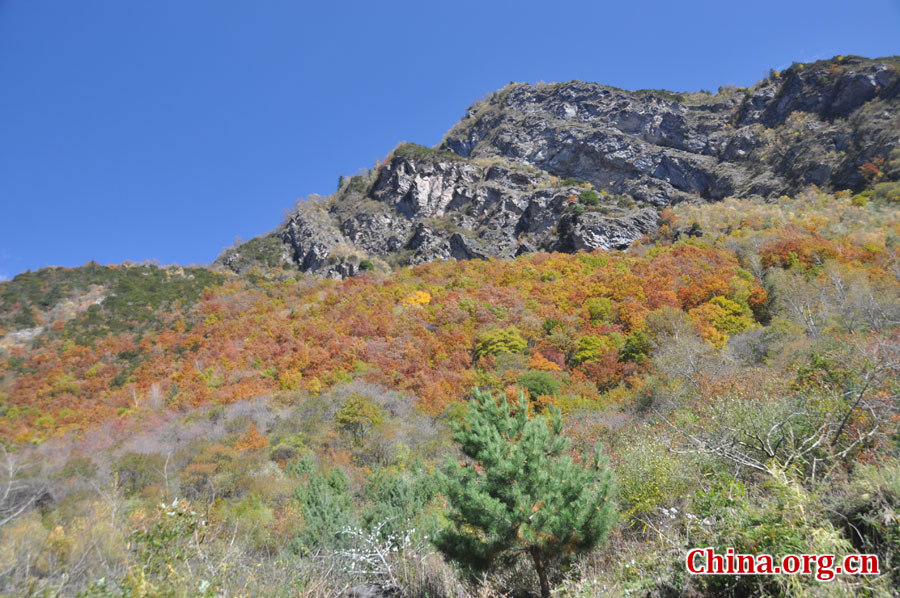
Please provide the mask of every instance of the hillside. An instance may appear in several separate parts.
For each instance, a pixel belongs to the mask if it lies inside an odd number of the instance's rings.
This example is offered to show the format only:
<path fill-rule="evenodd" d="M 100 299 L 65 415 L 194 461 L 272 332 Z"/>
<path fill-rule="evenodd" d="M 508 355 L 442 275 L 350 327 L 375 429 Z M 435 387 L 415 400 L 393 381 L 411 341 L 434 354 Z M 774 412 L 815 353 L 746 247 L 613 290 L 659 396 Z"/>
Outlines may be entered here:
<path fill-rule="evenodd" d="M 335 195 L 298 202 L 296 210 L 275 232 L 224 252 L 219 262 L 241 273 L 256 263 L 344 277 L 379 264 L 416 264 L 447 258 L 511 257 L 533 251 L 574 251 L 625 247 L 658 227 L 658 210 L 675 203 L 715 201 L 728 196 L 776 197 L 795 194 L 810 183 L 826 189 L 861 191 L 867 184 L 860 167 L 886 157 L 899 144 L 896 133 L 900 126 L 900 63 L 895 57 L 873 60 L 850 56 L 794 66 L 747 89 L 722 88 L 716 93 L 675 93 L 662 90 L 627 91 L 591 83 L 511 84 L 472 106 L 435 149 L 405 143 L 394 150 L 376 170 L 344 180 Z"/>
<path fill-rule="evenodd" d="M 592 84 L 512 85 L 474 105 L 436 149 L 403 144 L 375 171 L 345 180 L 333 196 L 302 203 L 277 231 L 228 250 L 209 269 L 132 264 L 41 269 L 0 285 L 0 596 L 156 597 L 281 596 L 460 598 L 546 595 L 544 584 L 558 596 L 898 596 L 900 555 L 900 169 L 897 60 L 848 57 L 793 67 L 750 88 L 707 93 L 629 92 Z M 708 546 L 757 554 L 878 555 L 881 572 L 871 575 L 695 576 L 684 570 L 687 549 Z M 531 461 L 557 456 L 562 469 L 496 464 L 516 456 L 512 445 L 478 460 L 463 439 L 489 436 L 476 418 L 483 391 L 509 416 L 492 438 L 512 443 L 514 422 L 533 431 L 559 412 L 559 425 L 527 437 Z M 550 471 L 599 480 L 605 519 L 590 543 L 576 526 L 538 527 L 579 502 Z M 468 512 L 450 481 L 454 474 L 472 485 Z M 537 487 L 555 490 L 556 508 L 528 494 Z M 540 569 L 533 555 L 548 546 Z M 491 516 L 502 531 L 484 530 Z"/>

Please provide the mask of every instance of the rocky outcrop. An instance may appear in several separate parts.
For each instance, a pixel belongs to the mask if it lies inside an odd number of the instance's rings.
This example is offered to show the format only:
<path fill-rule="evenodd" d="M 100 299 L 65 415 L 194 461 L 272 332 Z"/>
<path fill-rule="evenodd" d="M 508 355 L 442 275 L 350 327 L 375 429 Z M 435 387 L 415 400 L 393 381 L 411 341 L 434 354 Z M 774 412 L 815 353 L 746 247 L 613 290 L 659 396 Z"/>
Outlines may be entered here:
<path fill-rule="evenodd" d="M 562 244 L 555 249 L 568 252 L 581 251 L 592 251 L 596 249 L 627 249 L 633 242 L 646 235 L 657 231 L 657 213 L 650 209 L 645 209 L 622 218 L 610 218 L 594 212 L 589 212 L 577 217 L 565 215 L 560 222 Z"/>
<path fill-rule="evenodd" d="M 858 167 L 900 145 L 900 60 L 870 60 L 851 57 L 793 67 L 748 89 L 720 89 L 719 93 L 676 94 L 663 91 L 626 91 L 591 83 L 512 84 L 471 107 L 437 149 L 401 144 L 378 170 L 349 179 L 331 198 L 301 204 L 274 236 L 284 244 L 283 261 L 293 267 L 336 277 L 352 275 L 376 264 L 422 263 L 436 259 L 510 258 L 525 252 L 621 249 L 657 229 L 657 210 L 679 201 L 714 201 L 730 195 L 773 196 L 796 192 L 808 184 L 858 190 L 863 184 Z"/>
<path fill-rule="evenodd" d="M 576 82 L 554 85 L 513 85 L 469 109 L 463 120 L 450 131 L 443 144 L 450 150 L 467 157 L 501 156 L 531 164 L 558 176 L 579 178 L 612 192 L 628 194 L 645 203 L 660 205 L 690 199 L 716 200 L 729 195 L 773 195 L 793 192 L 810 183 L 856 189 L 861 183 L 858 166 L 889 150 L 878 134 L 893 131 L 892 145 L 898 144 L 897 96 L 900 91 L 900 71 L 896 60 L 875 61 L 851 58 L 807 65 L 798 65 L 747 90 L 723 89 L 717 94 L 678 95 L 665 92 L 628 92 L 591 83 Z M 855 123 L 883 111 L 871 102 L 880 101 L 890 118 L 873 132 Z"/>

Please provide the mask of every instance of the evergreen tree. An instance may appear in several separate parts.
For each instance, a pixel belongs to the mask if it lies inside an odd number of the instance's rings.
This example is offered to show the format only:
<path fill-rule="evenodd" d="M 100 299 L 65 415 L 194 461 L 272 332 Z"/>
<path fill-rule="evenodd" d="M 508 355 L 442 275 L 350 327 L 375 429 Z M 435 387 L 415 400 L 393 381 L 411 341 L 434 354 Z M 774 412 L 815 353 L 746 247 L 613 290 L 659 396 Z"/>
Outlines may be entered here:
<path fill-rule="evenodd" d="M 584 466 L 575 463 L 567 452 L 572 442 L 562 435 L 562 423 L 559 409 L 551 408 L 549 419 L 542 416 L 528 417 L 528 405 L 523 395 L 513 407 L 506 400 L 496 401 L 489 393 L 476 392 L 464 421 L 453 424 L 454 438 L 469 461 L 448 460 L 440 478 L 450 506 L 450 523 L 436 538 L 435 545 L 449 558 L 471 573 L 478 573 L 499 566 L 508 566 L 524 554 L 531 559 L 540 581 L 542 598 L 549 597 L 551 568 L 577 553 L 591 549 L 603 539 L 615 517 L 611 476 L 597 445 L 592 459 Z"/>
<path fill-rule="evenodd" d="M 346 542 L 346 535 L 341 535 L 342 531 L 356 526 L 356 519 L 347 476 L 343 469 L 335 468 L 326 474 L 318 470 L 309 456 L 299 461 L 292 469 L 297 474 L 305 475 L 305 480 L 301 482 L 295 490 L 295 499 L 299 502 L 304 523 L 297 536 L 292 543 L 292 549 L 299 554 L 310 554 L 318 547 L 332 548 Z"/>

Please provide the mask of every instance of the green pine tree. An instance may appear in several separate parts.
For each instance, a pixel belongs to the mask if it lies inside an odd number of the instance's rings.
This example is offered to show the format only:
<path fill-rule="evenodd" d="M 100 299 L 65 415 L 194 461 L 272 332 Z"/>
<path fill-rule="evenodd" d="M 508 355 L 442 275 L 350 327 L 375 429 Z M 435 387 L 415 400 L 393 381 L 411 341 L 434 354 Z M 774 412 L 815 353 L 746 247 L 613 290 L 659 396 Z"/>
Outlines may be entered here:
<path fill-rule="evenodd" d="M 304 523 L 291 546 L 297 554 L 308 555 L 318 548 L 333 548 L 346 542 L 347 536 L 341 533 L 346 529 L 356 527 L 356 518 L 347 475 L 342 468 L 335 468 L 326 474 L 316 468 L 311 458 L 307 457 L 291 468 L 297 473 L 305 475 L 305 480 L 301 482 L 295 490 L 295 499 L 299 502 Z"/>
<path fill-rule="evenodd" d="M 469 461 L 459 462 L 449 459 L 441 475 L 443 490 L 450 506 L 449 525 L 436 537 L 435 544 L 449 558 L 471 573 L 479 573 L 498 566 L 509 566 L 522 555 L 531 559 L 539 579 L 543 598 L 549 598 L 551 569 L 577 553 L 591 549 L 603 539 L 615 518 L 611 475 L 597 445 L 592 459 L 585 459 L 585 466 L 576 464 L 568 454 L 571 441 L 562 435 L 562 423 L 559 409 L 551 408 L 549 419 L 542 416 L 528 417 L 526 400 L 522 395 L 517 405 L 512 406 L 505 400 L 497 401 L 488 393 L 476 392 L 464 421 L 453 424 L 454 438 Z"/>

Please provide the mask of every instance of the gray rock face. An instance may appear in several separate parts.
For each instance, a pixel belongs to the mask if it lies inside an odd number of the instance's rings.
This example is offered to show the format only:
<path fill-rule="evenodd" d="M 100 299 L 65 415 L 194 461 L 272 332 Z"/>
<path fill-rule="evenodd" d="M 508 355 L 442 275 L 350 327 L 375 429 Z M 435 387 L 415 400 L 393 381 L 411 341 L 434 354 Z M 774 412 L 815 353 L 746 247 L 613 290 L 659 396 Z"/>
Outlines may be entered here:
<path fill-rule="evenodd" d="M 664 92 L 634 93 L 583 82 L 539 86 L 512 85 L 472 108 L 445 138 L 446 147 L 466 157 L 500 156 L 533 165 L 562 177 L 576 177 L 613 192 L 628 194 L 640 201 L 658 206 L 687 199 L 715 200 L 730 195 L 791 193 L 810 183 L 829 184 L 838 188 L 856 188 L 860 183 L 858 167 L 886 148 L 853 124 L 851 117 L 868 113 L 867 102 L 883 100 L 897 126 L 897 97 L 900 92 L 900 72 L 897 63 L 852 59 L 827 64 L 806 65 L 759 84 L 751 90 L 724 90 L 717 95 L 691 94 L 686 97 Z M 820 168 L 805 162 L 800 169 L 792 167 L 797 155 L 812 152 Z"/>
<path fill-rule="evenodd" d="M 566 214 L 559 223 L 562 230 L 561 238 L 565 239 L 567 244 L 557 248 L 563 251 L 592 251 L 596 249 L 626 249 L 643 235 L 657 231 L 657 215 L 655 210 L 645 209 L 622 218 L 609 218 L 594 212 L 584 214 L 576 218 Z"/>
<path fill-rule="evenodd" d="M 631 92 L 580 81 L 550 85 L 513 84 L 472 106 L 436 150 L 407 144 L 398 147 L 379 169 L 351 179 L 327 200 L 301 204 L 275 235 L 284 245 L 291 266 L 337 278 L 357 274 L 364 263 L 417 264 L 439 259 L 509 258 L 531 251 L 572 251 L 623 248 L 658 229 L 657 210 L 679 201 L 714 201 L 733 194 L 770 196 L 796 192 L 808 184 L 857 190 L 863 183 L 858 167 L 900 145 L 900 60 L 850 58 L 796 66 L 749 89 L 723 89 L 718 93 L 675 94 L 663 91 Z M 600 205 L 579 205 L 577 197 L 592 188 L 599 195 Z"/>
<path fill-rule="evenodd" d="M 319 272 L 335 277 L 342 277 L 350 273 L 344 262 L 331 259 L 331 257 L 346 241 L 342 233 L 334 224 L 333 220 L 320 204 L 310 203 L 300 206 L 283 227 L 278 236 L 293 250 L 293 260 L 300 270 Z"/>
<path fill-rule="evenodd" d="M 293 262 L 302 270 L 337 275 L 341 264 L 357 263 L 368 256 L 390 260 L 399 255 L 403 263 L 417 264 L 439 259 L 481 259 L 489 257 L 515 257 L 525 242 L 533 249 L 553 250 L 572 243 L 561 242 L 557 227 L 561 216 L 569 209 L 571 198 L 584 189 L 576 184 L 563 185 L 544 172 L 500 162 L 482 164 L 461 160 L 455 156 L 420 148 L 426 157 L 408 155 L 399 151 L 374 175 L 366 195 L 339 192 L 330 205 L 318 204 L 300 205 L 279 233 L 280 238 L 293 249 Z M 607 245 L 623 245 L 618 240 Z M 624 216 L 628 211 L 615 209 Z"/>

